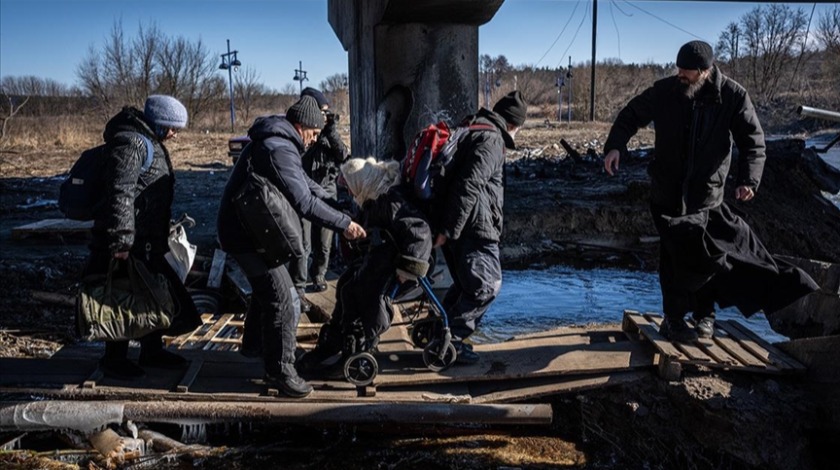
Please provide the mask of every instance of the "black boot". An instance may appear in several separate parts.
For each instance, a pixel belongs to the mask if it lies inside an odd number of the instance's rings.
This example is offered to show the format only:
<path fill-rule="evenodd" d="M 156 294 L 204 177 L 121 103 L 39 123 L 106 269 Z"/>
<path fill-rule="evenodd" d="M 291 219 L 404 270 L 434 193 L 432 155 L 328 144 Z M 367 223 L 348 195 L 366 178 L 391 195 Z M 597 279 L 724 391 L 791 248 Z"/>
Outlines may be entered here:
<path fill-rule="evenodd" d="M 715 320 L 713 315 L 709 316 L 705 316 L 696 321 L 696 325 L 695 330 L 699 337 L 708 339 L 714 337 L 714 324 Z"/>
<path fill-rule="evenodd" d="M 305 353 L 296 363 L 296 367 L 299 371 L 304 372 L 316 371 L 327 366 L 323 363 L 341 353 L 342 347 L 341 337 L 338 329 L 332 326 L 331 323 L 326 323 L 321 328 L 315 348 Z"/>
<path fill-rule="evenodd" d="M 278 372 L 266 372 L 265 379 L 266 383 L 273 386 L 286 395 L 293 398 L 303 398 L 312 393 L 313 387 L 300 377 L 292 364 L 282 364 Z"/>
<path fill-rule="evenodd" d="M 693 329 L 689 327 L 681 317 L 673 318 L 666 316 L 661 323 L 659 333 L 669 340 L 684 343 L 692 343 L 698 339 L 698 334 Z"/>
<path fill-rule="evenodd" d="M 157 331 L 140 338 L 141 349 L 138 362 L 142 366 L 176 370 L 185 367 L 188 362 L 185 358 L 177 354 L 167 351 L 163 347 L 162 339 L 163 331 Z"/>
<path fill-rule="evenodd" d="M 99 364 L 100 368 L 106 377 L 122 380 L 135 380 L 145 377 L 145 371 L 140 367 L 127 359 L 128 345 L 128 341 L 107 341 L 105 344 L 105 353 L 101 359 Z"/>

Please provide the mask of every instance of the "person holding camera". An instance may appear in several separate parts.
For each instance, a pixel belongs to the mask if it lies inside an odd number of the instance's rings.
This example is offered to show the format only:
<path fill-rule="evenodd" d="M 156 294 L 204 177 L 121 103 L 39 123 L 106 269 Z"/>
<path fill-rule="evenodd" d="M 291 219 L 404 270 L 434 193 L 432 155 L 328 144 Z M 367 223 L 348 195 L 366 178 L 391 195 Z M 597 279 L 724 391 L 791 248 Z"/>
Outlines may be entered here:
<path fill-rule="evenodd" d="M 337 130 L 338 115 L 329 112 L 330 102 L 322 92 L 309 86 L 302 91 L 301 96 L 312 96 L 326 117 L 326 123 L 313 144 L 309 146 L 302 158 L 303 169 L 310 178 L 321 186 L 332 199 L 337 199 L 337 180 L 340 166 L 348 159 L 348 150 Z M 321 292 L 327 289 L 325 275 L 328 268 L 334 233 L 331 229 L 314 224 L 303 218 L 301 224 L 304 237 L 304 257 L 291 263 L 290 274 L 301 298 L 301 309 L 305 312 L 311 308 L 305 298 L 305 288 L 308 276 L 312 281 L 312 291 Z M 309 266 L 308 259 L 312 254 L 312 262 Z"/>

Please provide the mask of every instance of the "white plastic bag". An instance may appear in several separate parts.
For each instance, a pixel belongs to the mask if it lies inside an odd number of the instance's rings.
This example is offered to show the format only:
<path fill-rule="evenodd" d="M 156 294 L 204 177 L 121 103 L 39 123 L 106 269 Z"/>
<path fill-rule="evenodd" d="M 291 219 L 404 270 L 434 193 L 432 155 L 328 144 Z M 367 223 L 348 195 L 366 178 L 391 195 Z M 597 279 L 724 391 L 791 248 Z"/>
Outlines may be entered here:
<path fill-rule="evenodd" d="M 179 222 L 172 226 L 168 240 L 170 251 L 164 256 L 183 283 L 186 279 L 195 259 L 197 247 L 189 242 L 184 227 L 184 222 Z M 195 222 L 189 219 L 193 226 Z"/>

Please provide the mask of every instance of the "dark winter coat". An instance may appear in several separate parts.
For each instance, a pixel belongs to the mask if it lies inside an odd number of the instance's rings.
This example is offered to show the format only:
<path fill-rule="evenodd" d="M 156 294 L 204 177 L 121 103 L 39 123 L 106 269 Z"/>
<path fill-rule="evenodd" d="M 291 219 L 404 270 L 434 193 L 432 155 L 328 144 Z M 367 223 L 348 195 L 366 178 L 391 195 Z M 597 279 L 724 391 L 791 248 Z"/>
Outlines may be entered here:
<path fill-rule="evenodd" d="M 451 240 L 466 237 L 484 239 L 499 242 L 503 227 L 504 175 L 505 148 L 515 149 L 514 140 L 507 131 L 506 123 L 502 117 L 492 111 L 482 108 L 477 114 L 466 118 L 461 125 L 481 124 L 494 126 L 497 130 L 475 130 L 468 133 L 458 146 L 451 175 L 445 178 L 446 193 L 442 202 L 435 210 L 436 218 L 440 226 L 437 230 Z"/>
<path fill-rule="evenodd" d="M 323 188 L 331 197 L 335 198 L 337 194 L 336 181 L 338 177 L 340 165 L 345 162 L 348 157 L 348 151 L 337 130 L 335 121 L 328 121 L 313 145 L 307 149 L 302 158 L 302 163 L 305 173 Z"/>
<path fill-rule="evenodd" d="M 653 204 L 671 215 L 684 215 L 719 206 L 723 200 L 724 185 L 731 161 L 731 151 L 733 140 L 739 151 L 737 186 L 748 186 L 757 190 L 762 174 L 765 158 L 765 145 L 763 132 L 748 94 L 742 86 L 727 77 L 714 65 L 709 81 L 691 100 L 680 90 L 678 77 L 674 76 L 660 80 L 632 100 L 620 112 L 611 130 L 604 148 L 605 153 L 616 149 L 626 154 L 626 144 L 638 129 L 653 122 L 655 130 L 655 155 L 648 168 L 651 178 L 651 199 Z"/>
<path fill-rule="evenodd" d="M 168 151 L 155 135 L 150 124 L 146 122 L 141 111 L 132 107 L 126 107 L 107 123 L 103 136 L 107 146 L 104 174 L 104 202 L 96 211 L 92 235 L 91 250 L 113 253 L 131 250 L 139 255 L 147 250 L 159 254 L 169 250 L 167 241 L 170 223 L 175 179 Z M 138 134 L 144 134 L 154 145 L 154 158 L 150 169 L 141 175 L 140 170 L 147 157 L 146 142 Z"/>
<path fill-rule="evenodd" d="M 293 126 L 282 116 L 267 116 L 256 119 L 248 134 L 252 140 L 236 163 L 224 191 L 220 206 L 217 224 L 219 242 L 225 251 L 233 253 L 255 252 L 256 249 L 245 228 L 239 220 L 231 199 L 236 195 L 245 179 L 249 160 L 256 173 L 266 178 L 277 187 L 296 212 L 288 217 L 301 216 L 318 224 L 337 231 L 344 231 L 349 225 L 351 220 L 348 216 L 328 206 L 322 199 L 330 198 L 328 194 L 305 174 L 301 165 L 302 139 Z"/>
<path fill-rule="evenodd" d="M 333 327 L 346 329 L 352 321 L 358 318 L 362 320 L 366 337 L 371 338 L 387 330 L 391 320 L 389 289 L 393 286 L 397 269 L 419 277 L 427 275 L 432 249 L 432 234 L 428 223 L 423 213 L 407 202 L 400 188 L 395 187 L 375 200 L 365 202 L 359 215 L 359 222 L 368 233 L 368 238 L 358 244 L 365 250 L 360 261 L 345 272 L 337 284 L 338 296 L 336 310 L 333 314 Z"/>

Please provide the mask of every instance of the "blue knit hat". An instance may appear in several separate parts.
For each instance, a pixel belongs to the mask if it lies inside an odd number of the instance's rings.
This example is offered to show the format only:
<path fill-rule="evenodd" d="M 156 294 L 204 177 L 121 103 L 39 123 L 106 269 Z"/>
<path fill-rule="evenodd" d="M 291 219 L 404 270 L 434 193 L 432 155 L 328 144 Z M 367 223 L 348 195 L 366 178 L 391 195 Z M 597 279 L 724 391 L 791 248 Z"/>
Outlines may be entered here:
<path fill-rule="evenodd" d="M 147 98 L 145 104 L 144 115 L 150 123 L 160 127 L 181 129 L 187 127 L 188 118 L 188 114 L 186 109 L 182 103 L 173 97 L 165 95 L 152 95 Z"/>

